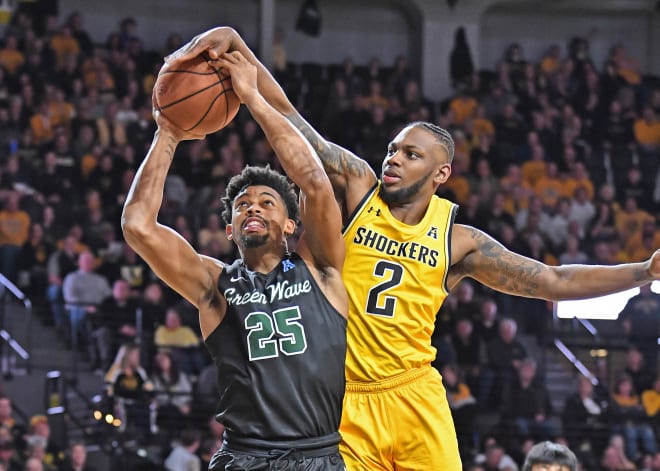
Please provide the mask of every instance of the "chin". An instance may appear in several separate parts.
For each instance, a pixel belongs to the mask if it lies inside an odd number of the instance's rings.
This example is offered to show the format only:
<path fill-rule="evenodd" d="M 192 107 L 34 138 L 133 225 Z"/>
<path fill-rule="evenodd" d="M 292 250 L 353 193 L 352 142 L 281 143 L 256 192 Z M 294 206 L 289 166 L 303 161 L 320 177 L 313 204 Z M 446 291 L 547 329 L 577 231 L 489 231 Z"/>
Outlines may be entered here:
<path fill-rule="evenodd" d="M 246 248 L 256 248 L 264 246 L 268 241 L 268 234 L 262 235 L 253 234 L 249 235 L 245 235 L 241 237 L 242 245 Z"/>

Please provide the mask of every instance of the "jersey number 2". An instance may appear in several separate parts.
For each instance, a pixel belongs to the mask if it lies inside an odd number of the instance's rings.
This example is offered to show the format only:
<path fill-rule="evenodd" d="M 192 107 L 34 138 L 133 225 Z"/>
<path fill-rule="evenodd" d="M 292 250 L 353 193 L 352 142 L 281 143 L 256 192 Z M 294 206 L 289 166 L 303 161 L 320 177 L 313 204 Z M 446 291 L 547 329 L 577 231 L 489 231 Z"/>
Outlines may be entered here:
<path fill-rule="evenodd" d="M 306 338 L 303 326 L 299 321 L 301 315 L 298 305 L 273 311 L 272 315 L 264 312 L 251 312 L 245 319 L 245 327 L 248 331 L 247 340 L 250 361 L 278 357 L 280 352 L 286 355 L 297 355 L 303 353 L 307 347 Z M 276 333 L 280 335 L 280 339 L 273 339 Z"/>
<path fill-rule="evenodd" d="M 396 297 L 384 294 L 380 300 L 380 295 L 389 289 L 397 286 L 401 283 L 404 271 L 401 265 L 391 262 L 381 260 L 377 262 L 374 268 L 374 275 L 386 279 L 369 290 L 367 301 L 366 311 L 368 314 L 386 317 L 394 317 L 396 302 Z"/>

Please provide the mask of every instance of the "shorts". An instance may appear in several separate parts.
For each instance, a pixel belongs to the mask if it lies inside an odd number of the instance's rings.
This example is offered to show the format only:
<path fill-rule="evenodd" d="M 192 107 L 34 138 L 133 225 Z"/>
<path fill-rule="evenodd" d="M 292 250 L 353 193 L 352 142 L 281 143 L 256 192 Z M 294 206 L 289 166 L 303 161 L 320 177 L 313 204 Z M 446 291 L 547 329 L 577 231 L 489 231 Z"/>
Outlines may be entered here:
<path fill-rule="evenodd" d="M 462 467 L 454 425 L 440 374 L 430 366 L 409 371 L 387 380 L 368 383 L 347 382 L 340 433 L 342 438 L 339 449 L 349 471 L 460 471 Z"/>
<path fill-rule="evenodd" d="M 225 440 L 220 450 L 214 454 L 209 465 L 209 471 L 337 471 L 346 471 L 345 464 L 339 452 L 337 444 L 323 445 L 316 447 L 296 447 L 295 443 L 268 449 L 249 445 L 242 440 L 240 444 L 233 440 L 229 443 Z"/>

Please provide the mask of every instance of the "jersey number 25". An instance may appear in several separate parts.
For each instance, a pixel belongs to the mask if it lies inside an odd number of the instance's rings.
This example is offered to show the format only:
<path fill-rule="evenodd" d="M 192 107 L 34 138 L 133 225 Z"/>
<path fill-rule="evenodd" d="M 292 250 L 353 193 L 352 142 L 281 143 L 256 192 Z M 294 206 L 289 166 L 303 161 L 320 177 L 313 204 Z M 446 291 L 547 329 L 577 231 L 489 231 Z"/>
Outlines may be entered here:
<path fill-rule="evenodd" d="M 248 332 L 247 341 L 250 361 L 278 357 L 280 352 L 286 356 L 302 354 L 307 348 L 306 338 L 303 325 L 298 321 L 302 318 L 298 305 L 273 311 L 271 315 L 265 312 L 253 312 L 245 317 L 245 327 Z M 275 334 L 279 334 L 280 339 L 274 339 Z"/>

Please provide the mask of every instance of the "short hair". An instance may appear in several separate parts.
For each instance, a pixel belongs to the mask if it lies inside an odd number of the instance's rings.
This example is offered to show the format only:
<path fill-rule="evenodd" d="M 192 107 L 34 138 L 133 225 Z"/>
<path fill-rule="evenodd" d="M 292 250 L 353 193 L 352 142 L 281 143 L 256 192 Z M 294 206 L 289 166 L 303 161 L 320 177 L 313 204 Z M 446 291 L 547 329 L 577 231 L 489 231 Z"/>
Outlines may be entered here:
<path fill-rule="evenodd" d="M 181 434 L 180 439 L 181 444 L 185 447 L 191 446 L 196 442 L 200 442 L 201 436 L 200 431 L 196 429 L 184 429 Z"/>
<path fill-rule="evenodd" d="M 531 471 L 533 465 L 539 464 L 550 465 L 557 465 L 568 468 L 571 471 L 576 471 L 578 462 L 575 454 L 566 446 L 548 441 L 544 441 L 533 446 L 528 452 L 523 466 L 522 471 Z"/>
<path fill-rule="evenodd" d="M 416 121 L 408 124 L 409 127 L 419 127 L 434 135 L 436 139 L 445 149 L 450 163 L 453 161 L 455 149 L 454 141 L 450 133 L 446 130 L 432 123 L 424 121 Z"/>
<path fill-rule="evenodd" d="M 284 202 L 290 219 L 297 220 L 298 216 L 298 208 L 297 197 L 292 185 L 285 176 L 273 170 L 268 166 L 263 167 L 253 166 L 246 166 L 240 173 L 231 178 L 226 189 L 226 196 L 222 198 L 223 208 L 221 215 L 226 224 L 231 224 L 233 201 L 246 187 L 260 185 L 267 186 L 273 189 L 280 195 Z"/>

